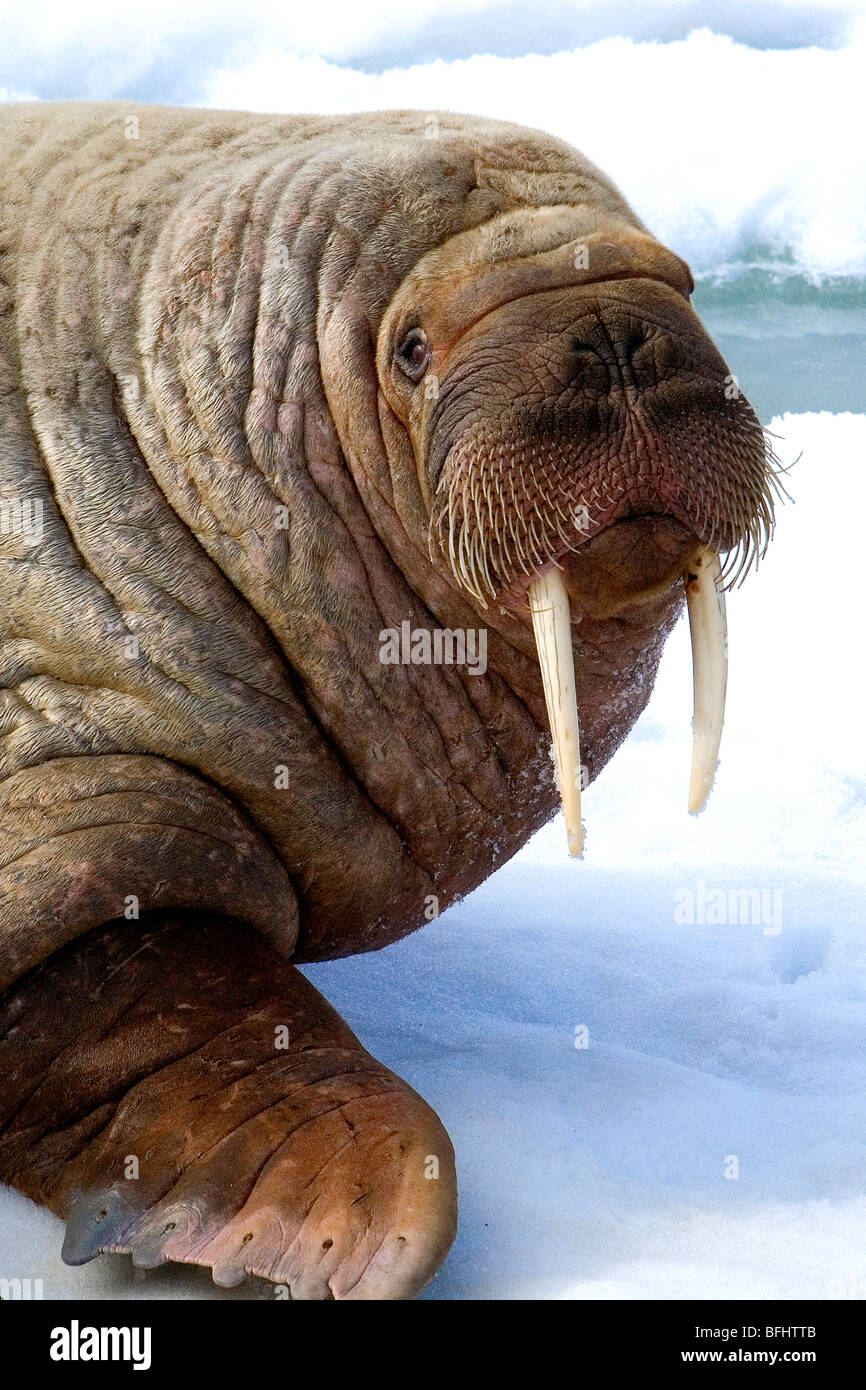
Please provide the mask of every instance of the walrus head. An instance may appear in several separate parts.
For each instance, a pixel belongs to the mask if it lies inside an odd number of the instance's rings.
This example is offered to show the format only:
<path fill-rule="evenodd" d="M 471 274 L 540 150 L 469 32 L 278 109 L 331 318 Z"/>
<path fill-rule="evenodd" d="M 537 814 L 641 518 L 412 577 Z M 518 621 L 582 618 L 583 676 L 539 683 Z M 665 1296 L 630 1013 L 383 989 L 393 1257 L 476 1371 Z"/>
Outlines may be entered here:
<path fill-rule="evenodd" d="M 377 338 L 379 389 L 410 438 L 425 515 L 429 553 L 490 623 L 512 618 L 535 635 L 572 854 L 582 853 L 580 744 L 574 667 L 593 657 L 618 619 L 663 622 L 686 591 L 692 628 L 695 710 L 690 812 L 703 808 L 714 777 L 724 712 L 726 669 L 725 589 L 762 555 L 773 530 L 776 481 L 763 429 L 690 304 L 693 281 L 688 267 L 631 219 L 594 205 L 517 208 L 450 239 L 421 258 L 392 299 Z"/>

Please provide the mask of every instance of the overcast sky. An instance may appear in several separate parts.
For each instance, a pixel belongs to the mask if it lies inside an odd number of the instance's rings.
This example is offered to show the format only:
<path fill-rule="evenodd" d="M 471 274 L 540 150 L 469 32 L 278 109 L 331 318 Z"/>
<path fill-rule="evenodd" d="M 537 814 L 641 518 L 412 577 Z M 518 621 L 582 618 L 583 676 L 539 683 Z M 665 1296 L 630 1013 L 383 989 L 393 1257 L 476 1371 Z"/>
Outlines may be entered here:
<path fill-rule="evenodd" d="M 842 47 L 864 11 L 864 0 L 601 0 L 423 0 L 333 0 L 329 3 L 288 3 L 284 0 L 150 0 L 145 4 L 119 4 L 112 0 L 3 0 L 3 43 L 0 47 L 0 88 L 6 96 L 121 98 L 170 103 L 204 103 L 221 72 L 239 73 L 264 58 L 315 57 L 366 73 L 488 54 L 504 57 L 565 52 L 616 35 L 640 41 L 682 39 L 694 28 L 707 27 L 759 48 Z"/>

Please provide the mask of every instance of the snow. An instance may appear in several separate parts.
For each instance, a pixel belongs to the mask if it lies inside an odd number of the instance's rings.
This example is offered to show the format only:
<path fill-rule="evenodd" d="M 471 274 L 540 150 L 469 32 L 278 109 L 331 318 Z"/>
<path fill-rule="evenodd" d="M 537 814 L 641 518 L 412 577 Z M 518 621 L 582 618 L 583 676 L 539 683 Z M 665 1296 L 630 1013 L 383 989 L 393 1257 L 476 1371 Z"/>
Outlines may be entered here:
<path fill-rule="evenodd" d="M 560 817 L 474 895 L 414 936 L 384 952 L 306 970 L 373 1052 L 406 1077 L 438 1109 L 456 1144 L 461 1190 L 461 1227 L 455 1247 L 426 1298 L 865 1298 L 866 1294 L 866 742 L 863 738 L 863 622 L 859 608 L 862 515 L 866 512 L 866 415 L 783 416 L 770 424 L 785 463 L 803 453 L 790 478 L 797 505 L 784 508 L 767 562 L 730 600 L 731 670 L 728 716 L 716 791 L 699 819 L 686 816 L 690 702 L 687 634 L 682 624 L 671 639 L 651 704 L 627 744 L 584 798 L 588 855 L 583 863 L 568 862 Z M 60 1223 L 12 1192 L 1 1200 L 0 1276 L 42 1278 L 45 1297 L 265 1297 L 266 1285 L 218 1292 L 200 1271 L 138 1272 L 117 1256 L 71 1271 L 59 1264 Z M 720 924 L 677 921 L 676 903 L 703 888 L 765 893 L 781 904 L 781 919 Z"/>

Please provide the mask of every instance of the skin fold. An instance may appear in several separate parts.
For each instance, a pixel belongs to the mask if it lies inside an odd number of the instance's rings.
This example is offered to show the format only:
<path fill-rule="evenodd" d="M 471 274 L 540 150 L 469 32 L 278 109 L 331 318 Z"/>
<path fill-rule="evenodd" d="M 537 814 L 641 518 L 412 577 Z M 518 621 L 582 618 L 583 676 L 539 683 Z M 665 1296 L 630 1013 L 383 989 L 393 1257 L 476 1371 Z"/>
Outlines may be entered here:
<path fill-rule="evenodd" d="M 0 538 L 0 1006 L 0 1176 L 68 1218 L 67 1258 L 127 1249 L 144 1265 L 175 1258 L 209 1265 L 222 1282 L 261 1272 L 301 1297 L 411 1297 L 437 1270 L 455 1233 L 456 1189 L 450 1141 L 426 1103 L 371 1057 L 292 964 L 384 947 L 444 910 L 512 856 L 558 808 L 542 686 L 525 596 L 533 573 L 559 563 L 571 600 L 583 758 L 590 781 L 603 769 L 647 702 L 664 642 L 683 606 L 682 572 L 701 547 L 748 552 L 768 533 L 772 517 L 764 440 L 756 419 L 691 307 L 689 268 L 650 235 L 609 180 L 573 148 L 533 130 L 444 113 L 392 112 L 333 119 L 62 102 L 0 109 L 0 504 L 39 503 L 41 532 L 4 524 Z M 382 661 L 381 633 L 484 630 L 486 666 Z"/>

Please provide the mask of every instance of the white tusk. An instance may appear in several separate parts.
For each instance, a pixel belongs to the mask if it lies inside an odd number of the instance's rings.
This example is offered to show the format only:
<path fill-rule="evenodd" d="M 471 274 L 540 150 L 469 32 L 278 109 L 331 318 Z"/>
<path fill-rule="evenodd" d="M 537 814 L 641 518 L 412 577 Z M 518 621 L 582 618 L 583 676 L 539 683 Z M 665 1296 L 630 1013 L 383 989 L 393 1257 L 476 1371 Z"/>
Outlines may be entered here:
<path fill-rule="evenodd" d="M 728 661 L 725 593 L 720 584 L 721 567 L 718 555 L 705 549 L 698 555 L 685 576 L 692 645 L 694 694 L 693 753 L 689 798 L 689 814 L 698 814 L 706 803 L 714 780 L 724 720 Z"/>
<path fill-rule="evenodd" d="M 555 567 L 535 577 L 529 587 L 529 600 L 538 654 L 567 830 L 569 854 L 582 858 L 584 837 L 581 816 L 581 780 L 579 731 L 569 599 L 560 570 Z"/>

